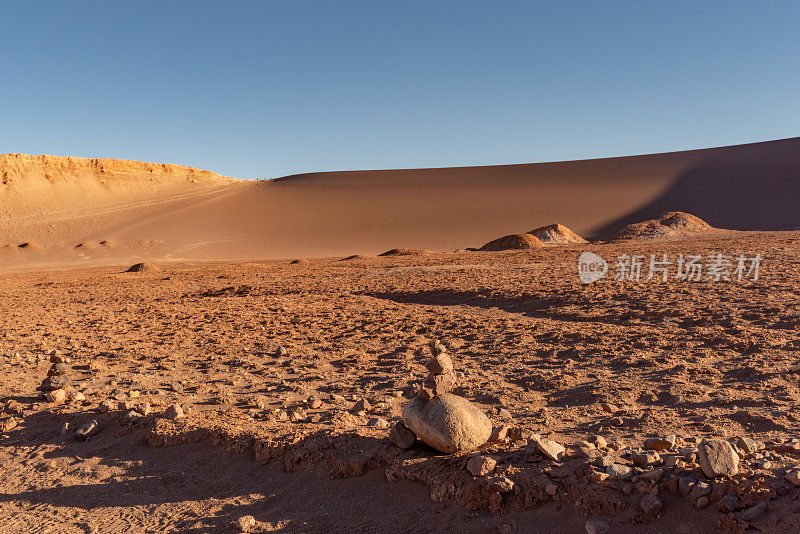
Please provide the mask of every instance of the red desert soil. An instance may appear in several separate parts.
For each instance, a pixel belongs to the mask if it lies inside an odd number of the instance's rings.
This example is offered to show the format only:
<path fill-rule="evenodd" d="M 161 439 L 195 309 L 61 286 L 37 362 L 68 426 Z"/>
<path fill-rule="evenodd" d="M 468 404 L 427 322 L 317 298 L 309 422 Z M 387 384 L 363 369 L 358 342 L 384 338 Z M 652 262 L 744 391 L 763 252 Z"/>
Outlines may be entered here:
<path fill-rule="evenodd" d="M 800 233 L 743 233 L 734 237 L 569 246 L 505 252 L 476 252 L 362 258 L 358 263 L 320 260 L 291 265 L 286 262 L 177 265 L 132 277 L 110 268 L 5 275 L 0 281 L 2 371 L 1 511 L 7 530 L 227 532 L 241 516 L 254 516 L 257 531 L 318 532 L 370 531 L 439 532 L 581 532 L 586 520 L 608 522 L 614 532 L 734 532 L 752 525 L 766 532 L 798 532 L 800 489 L 783 475 L 800 457 L 798 409 Z M 389 443 L 388 430 L 425 375 L 430 341 L 440 339 L 454 360 L 460 385 L 454 391 L 479 405 L 507 436 L 480 449 L 498 462 L 491 475 L 510 479 L 514 490 L 499 494 L 487 476 L 472 476 L 464 467 L 471 454 L 442 455 L 420 444 L 405 452 Z M 619 282 L 610 277 L 586 286 L 577 281 L 576 258 L 586 248 L 611 261 L 620 254 L 760 253 L 766 258 L 756 282 Z M 740 449 L 737 475 L 708 478 L 696 455 L 703 439 L 753 439 Z M 55 360 L 66 358 L 73 400 L 59 405 L 40 400 L 36 389 Z M 551 460 L 526 441 L 532 431 L 567 447 L 561 461 Z M 76 430 L 94 419 L 99 429 L 88 441 L 76 440 Z M 659 512 L 643 512 L 647 495 L 658 495 Z M 645 440 L 675 434 L 648 452 Z M 186 415 L 180 419 L 165 418 L 176 403 Z M 368 409 L 351 410 L 363 398 Z M 697 480 L 697 491 L 681 494 Z"/>

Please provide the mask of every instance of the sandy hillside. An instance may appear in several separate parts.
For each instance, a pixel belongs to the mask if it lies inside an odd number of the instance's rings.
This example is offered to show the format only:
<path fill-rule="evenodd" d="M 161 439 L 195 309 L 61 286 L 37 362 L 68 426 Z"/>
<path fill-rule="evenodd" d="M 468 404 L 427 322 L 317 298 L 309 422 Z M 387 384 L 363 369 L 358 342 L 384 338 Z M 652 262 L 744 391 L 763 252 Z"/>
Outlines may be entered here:
<path fill-rule="evenodd" d="M 559 222 L 585 237 L 606 236 L 628 224 L 656 217 L 668 211 L 687 211 L 717 228 L 778 230 L 800 227 L 796 201 L 800 196 L 800 139 L 793 139 L 712 149 L 620 158 L 553 163 L 456 168 L 316 173 L 265 181 L 235 180 L 187 167 L 125 161 L 14 155 L 0 156 L 0 228 L 4 242 L 0 244 L 4 266 L 73 265 L 104 264 L 139 260 L 234 259 L 310 257 L 377 253 L 396 247 L 449 251 L 479 245 L 504 235 Z M 26 241 L 37 247 L 17 248 Z"/>

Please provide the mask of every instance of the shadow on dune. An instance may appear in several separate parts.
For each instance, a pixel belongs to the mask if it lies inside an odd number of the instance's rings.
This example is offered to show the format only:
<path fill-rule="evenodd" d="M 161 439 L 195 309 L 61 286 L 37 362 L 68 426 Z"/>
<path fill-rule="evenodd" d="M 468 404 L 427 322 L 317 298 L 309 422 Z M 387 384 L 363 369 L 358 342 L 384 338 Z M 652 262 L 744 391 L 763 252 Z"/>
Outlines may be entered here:
<path fill-rule="evenodd" d="M 714 227 L 737 230 L 783 230 L 800 229 L 800 142 L 797 138 L 780 141 L 717 149 L 682 173 L 672 186 L 660 196 L 642 207 L 598 229 L 595 234 L 602 239 L 629 224 L 655 218 L 668 211 L 684 211 L 703 219 Z"/>

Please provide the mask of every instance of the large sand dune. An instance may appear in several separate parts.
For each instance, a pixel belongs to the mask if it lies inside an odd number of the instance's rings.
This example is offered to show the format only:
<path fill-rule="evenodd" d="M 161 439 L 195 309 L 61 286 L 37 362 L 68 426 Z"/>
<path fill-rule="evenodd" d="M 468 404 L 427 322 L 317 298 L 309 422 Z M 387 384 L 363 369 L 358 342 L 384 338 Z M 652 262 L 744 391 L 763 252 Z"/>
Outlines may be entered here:
<path fill-rule="evenodd" d="M 800 138 L 686 152 L 567 162 L 455 168 L 311 173 L 266 181 L 237 180 L 188 167 L 115 160 L 16 155 L 0 156 L 0 248 L 4 266 L 114 263 L 135 260 L 240 259 L 306 257 L 377 253 L 395 247 L 447 250 L 476 246 L 503 235 L 558 222 L 587 237 L 605 236 L 629 223 L 656 217 L 667 211 L 688 211 L 718 228 L 776 230 L 800 228 Z M 25 242 L 38 245 L 22 249 L 17 246 Z M 97 246 L 104 241 L 114 246 Z"/>

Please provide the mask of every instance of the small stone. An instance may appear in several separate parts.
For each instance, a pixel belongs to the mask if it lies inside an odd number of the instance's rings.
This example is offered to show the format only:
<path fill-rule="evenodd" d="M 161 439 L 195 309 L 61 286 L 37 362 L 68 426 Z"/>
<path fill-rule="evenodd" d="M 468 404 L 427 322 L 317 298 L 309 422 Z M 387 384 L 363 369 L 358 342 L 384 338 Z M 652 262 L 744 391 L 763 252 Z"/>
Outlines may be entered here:
<path fill-rule="evenodd" d="M 631 456 L 633 463 L 637 466 L 641 467 L 645 467 L 657 464 L 661 461 L 660 455 L 656 452 L 651 450 L 640 453 L 633 453 Z"/>
<path fill-rule="evenodd" d="M 623 480 L 627 480 L 631 478 L 633 474 L 631 468 L 625 465 L 619 464 L 614 463 L 606 468 L 606 473 L 612 478 Z"/>
<path fill-rule="evenodd" d="M 451 372 L 446 374 L 429 374 L 423 382 L 420 391 L 421 397 L 425 400 L 430 400 L 436 397 L 450 392 L 455 387 L 456 383 L 455 374 Z"/>
<path fill-rule="evenodd" d="M 360 398 L 354 405 L 350 411 L 354 413 L 361 412 L 366 412 L 371 411 L 372 407 L 368 400 L 364 398 Z"/>
<path fill-rule="evenodd" d="M 561 461 L 565 449 L 563 445 L 555 441 L 544 438 L 539 438 L 532 440 L 536 445 L 537 450 L 550 459 L 554 461 Z"/>
<path fill-rule="evenodd" d="M 558 487 L 557 485 L 552 483 L 548 483 L 545 487 L 545 491 L 548 495 L 553 496 L 555 496 L 558 492 Z"/>
<path fill-rule="evenodd" d="M 695 503 L 695 507 L 698 509 L 703 509 L 707 507 L 710 503 L 710 499 L 706 496 L 701 496 Z"/>
<path fill-rule="evenodd" d="M 762 448 L 760 443 L 746 436 L 740 436 L 735 439 L 734 443 L 739 450 L 745 454 L 752 454 Z"/>
<path fill-rule="evenodd" d="M 698 481 L 692 488 L 689 494 L 689 498 L 693 500 L 697 500 L 701 497 L 710 495 L 712 490 L 711 485 L 707 483 L 702 481 Z"/>
<path fill-rule="evenodd" d="M 105 399 L 99 403 L 98 410 L 102 413 L 108 412 L 116 408 L 116 403 L 109 399 Z"/>
<path fill-rule="evenodd" d="M 608 445 L 606 440 L 603 436 L 595 435 L 588 438 L 587 441 L 592 444 L 599 449 L 604 448 Z"/>
<path fill-rule="evenodd" d="M 595 459 L 593 463 L 596 467 L 607 468 L 615 463 L 614 457 L 610 456 L 602 456 Z"/>
<path fill-rule="evenodd" d="M 396 446 L 402 449 L 409 449 L 414 446 L 417 438 L 415 434 L 405 426 L 402 422 L 398 421 L 391 430 L 389 434 L 389 441 Z"/>
<path fill-rule="evenodd" d="M 65 421 L 61 426 L 60 433 L 61 436 L 66 435 L 69 430 L 69 422 Z"/>
<path fill-rule="evenodd" d="M 446 347 L 438 340 L 437 340 L 433 342 L 432 346 L 432 350 L 434 355 L 441 355 L 446 353 L 447 351 Z"/>
<path fill-rule="evenodd" d="M 61 404 L 65 401 L 66 397 L 66 391 L 62 389 L 52 390 L 47 392 L 45 396 L 47 401 L 51 403 Z"/>
<path fill-rule="evenodd" d="M 247 533 L 251 532 L 256 525 L 256 521 L 254 517 L 249 515 L 238 518 L 236 522 L 236 526 L 240 532 Z"/>
<path fill-rule="evenodd" d="M 501 426 L 493 428 L 490 437 L 488 441 L 493 442 L 498 442 L 505 441 L 508 435 L 510 429 L 509 425 L 501 425 Z"/>
<path fill-rule="evenodd" d="M 65 375 L 68 370 L 68 366 L 63 363 L 57 363 L 52 366 L 48 371 L 48 376 L 56 376 Z"/>
<path fill-rule="evenodd" d="M 658 438 L 654 438 L 645 440 L 644 445 L 646 449 L 658 451 L 664 451 L 672 449 L 675 445 L 677 439 L 675 434 L 671 434 L 666 436 Z"/>
<path fill-rule="evenodd" d="M 184 411 L 180 405 L 176 403 L 168 407 L 163 413 L 162 417 L 166 419 L 175 420 L 184 417 Z"/>
<path fill-rule="evenodd" d="M 294 422 L 304 422 L 308 419 L 307 413 L 303 409 L 298 407 L 291 412 L 290 416 L 290 420 Z"/>
<path fill-rule="evenodd" d="M 640 507 L 644 513 L 649 515 L 653 515 L 657 514 L 661 510 L 663 506 L 663 502 L 657 495 L 651 494 L 646 494 L 642 499 L 640 503 Z"/>
<path fill-rule="evenodd" d="M 425 363 L 425 367 L 434 375 L 441 374 L 448 374 L 453 372 L 453 364 L 451 359 L 444 351 L 429 360 Z"/>
<path fill-rule="evenodd" d="M 693 478 L 689 476 L 684 476 L 679 479 L 678 483 L 678 487 L 680 495 L 684 497 L 688 496 L 693 488 L 697 481 Z"/>
<path fill-rule="evenodd" d="M 182 393 L 184 390 L 184 385 L 180 382 L 175 382 L 171 383 L 170 386 L 171 390 L 176 393 Z"/>
<path fill-rule="evenodd" d="M 585 524 L 585 529 L 587 534 L 608 534 L 610 527 L 608 523 L 604 521 L 596 520 L 587 520 Z"/>
<path fill-rule="evenodd" d="M 8 432 L 12 430 L 17 427 L 19 422 L 15 417 L 10 417 L 2 421 L 2 425 L 0 425 L 0 429 L 4 432 Z"/>
<path fill-rule="evenodd" d="M 378 417 L 374 417 L 367 422 L 367 426 L 380 429 L 385 429 L 389 427 L 389 423 L 384 418 Z"/>
<path fill-rule="evenodd" d="M 41 384 L 40 389 L 44 391 L 50 391 L 60 389 L 66 389 L 70 382 L 69 378 L 65 375 L 48 376 Z"/>
<path fill-rule="evenodd" d="M 788 481 L 795 486 L 800 486 L 800 470 L 792 470 L 785 474 L 784 478 Z"/>
<path fill-rule="evenodd" d="M 322 405 L 322 400 L 315 396 L 312 396 L 307 399 L 307 404 L 309 408 L 313 409 L 317 409 L 321 407 Z"/>
<path fill-rule="evenodd" d="M 76 430 L 76 437 L 80 440 L 87 441 L 90 437 L 98 432 L 100 428 L 96 420 L 91 420 Z"/>
<path fill-rule="evenodd" d="M 143 419 L 142 415 L 135 410 L 131 409 L 125 414 L 124 419 L 124 423 L 131 425 L 136 423 Z"/>
<path fill-rule="evenodd" d="M 717 504 L 717 508 L 720 512 L 725 513 L 731 513 L 737 510 L 739 502 L 739 498 L 738 495 L 732 494 L 726 494 Z"/>
<path fill-rule="evenodd" d="M 275 357 L 285 357 L 288 355 L 288 351 L 285 347 L 281 345 L 282 346 L 278 346 L 275 352 Z"/>
<path fill-rule="evenodd" d="M 619 409 L 616 405 L 608 403 L 602 403 L 601 407 L 604 412 L 611 413 L 615 413 L 619 411 Z"/>
<path fill-rule="evenodd" d="M 82 392 L 76 391 L 72 392 L 68 395 L 68 396 L 72 402 L 79 403 L 84 402 L 86 399 L 85 395 Z"/>
<path fill-rule="evenodd" d="M 663 474 L 663 469 L 654 469 L 656 470 L 647 471 L 640 474 L 639 477 L 652 482 L 656 482 L 662 478 Z"/>
<path fill-rule="evenodd" d="M 698 461 L 704 473 L 710 478 L 718 476 L 735 476 L 738 472 L 739 457 L 729 442 L 718 439 L 707 439 L 702 441 L 698 447 Z"/>
<path fill-rule="evenodd" d="M 741 519 L 748 521 L 753 521 L 761 517 L 767 512 L 768 508 L 768 503 L 765 501 L 763 501 L 742 511 L 740 515 Z"/>
<path fill-rule="evenodd" d="M 507 493 L 513 491 L 514 485 L 513 481 L 506 477 L 497 475 L 499 476 L 490 477 L 488 480 L 489 490 L 494 491 L 501 493 Z"/>
<path fill-rule="evenodd" d="M 487 476 L 496 468 L 496 462 L 492 457 L 481 455 L 472 457 L 467 463 L 466 468 L 473 476 Z"/>

